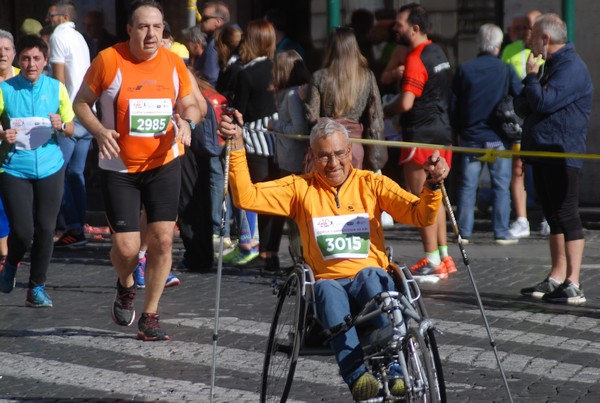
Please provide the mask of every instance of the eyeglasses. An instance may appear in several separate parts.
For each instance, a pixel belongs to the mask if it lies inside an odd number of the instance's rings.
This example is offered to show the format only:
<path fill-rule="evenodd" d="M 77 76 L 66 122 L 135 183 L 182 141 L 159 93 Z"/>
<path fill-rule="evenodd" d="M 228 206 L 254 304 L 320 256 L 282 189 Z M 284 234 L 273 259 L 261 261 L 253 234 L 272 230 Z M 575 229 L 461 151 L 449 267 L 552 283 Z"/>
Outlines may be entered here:
<path fill-rule="evenodd" d="M 47 18 L 51 18 L 56 16 L 60 16 L 64 14 L 60 13 L 48 13 L 46 17 Z"/>
<path fill-rule="evenodd" d="M 349 147 L 348 149 L 341 151 L 337 151 L 333 153 L 327 154 L 318 154 L 317 156 L 317 160 L 322 164 L 326 164 L 330 162 L 335 157 L 338 161 L 342 161 L 349 157 L 350 151 Z"/>
<path fill-rule="evenodd" d="M 203 21 L 207 21 L 211 19 L 220 19 L 222 18 L 218 16 L 204 15 L 202 19 Z"/>

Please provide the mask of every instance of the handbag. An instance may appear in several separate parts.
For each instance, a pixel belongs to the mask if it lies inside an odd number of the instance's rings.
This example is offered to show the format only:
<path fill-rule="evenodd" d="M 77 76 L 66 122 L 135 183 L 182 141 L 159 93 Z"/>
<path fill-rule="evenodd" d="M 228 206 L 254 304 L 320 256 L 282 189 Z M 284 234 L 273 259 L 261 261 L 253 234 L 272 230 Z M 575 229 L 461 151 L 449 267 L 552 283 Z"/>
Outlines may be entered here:
<path fill-rule="evenodd" d="M 513 143 L 517 143 L 521 141 L 523 120 L 515 112 L 513 102 L 513 96 L 509 94 L 510 74 L 510 70 L 512 66 L 507 64 L 507 73 L 505 83 L 505 88 L 504 95 L 495 107 L 494 114 L 497 120 L 498 132 L 502 140 Z"/>

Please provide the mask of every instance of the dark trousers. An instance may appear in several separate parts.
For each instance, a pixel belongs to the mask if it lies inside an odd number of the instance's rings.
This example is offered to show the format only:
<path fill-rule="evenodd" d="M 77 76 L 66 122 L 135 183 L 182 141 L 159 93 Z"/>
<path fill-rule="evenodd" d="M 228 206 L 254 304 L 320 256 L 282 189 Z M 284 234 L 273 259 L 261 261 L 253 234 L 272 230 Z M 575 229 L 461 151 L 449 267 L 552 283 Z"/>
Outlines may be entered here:
<path fill-rule="evenodd" d="M 559 164 L 538 163 L 532 163 L 534 184 L 543 210 L 544 215 L 550 227 L 551 234 L 564 234 L 564 238 L 566 242 L 575 240 L 584 239 L 583 228 L 578 208 L 579 200 L 579 169 Z"/>
<path fill-rule="evenodd" d="M 258 214 L 258 225 L 260 241 L 259 248 L 260 252 L 273 252 L 277 253 L 280 245 L 285 217 L 262 214 Z M 258 156 L 253 154 L 247 154 L 247 159 L 250 175 L 253 183 L 277 179 L 279 178 L 279 169 L 273 157 Z"/>
<path fill-rule="evenodd" d="M 22 260 L 31 243 L 31 266 L 29 282 L 29 288 L 40 285 L 45 285 L 47 271 L 53 251 L 53 239 L 56 222 L 62 199 L 64 183 L 64 167 L 57 172 L 42 179 L 24 179 L 13 176 L 6 173 L 0 174 L 0 188 L 6 212 L 10 225 L 10 233 L 8 239 L 8 251 L 7 262 L 15 266 Z"/>
<path fill-rule="evenodd" d="M 209 188 L 209 177 L 210 171 L 209 158 L 199 155 L 195 155 L 190 148 L 186 147 L 185 153 L 181 158 L 181 187 L 179 203 L 179 214 L 177 222 L 185 249 L 184 256 L 184 263 L 191 270 L 201 271 L 210 268 L 213 263 L 214 257 L 212 238 L 211 200 Z"/>

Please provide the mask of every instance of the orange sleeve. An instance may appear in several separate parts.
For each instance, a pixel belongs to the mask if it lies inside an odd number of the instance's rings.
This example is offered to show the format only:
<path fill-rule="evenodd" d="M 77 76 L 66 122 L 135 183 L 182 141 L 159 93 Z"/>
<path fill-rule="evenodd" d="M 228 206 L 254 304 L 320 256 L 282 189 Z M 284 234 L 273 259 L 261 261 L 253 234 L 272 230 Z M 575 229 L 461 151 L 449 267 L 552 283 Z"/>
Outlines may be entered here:
<path fill-rule="evenodd" d="M 90 66 L 84 77 L 84 82 L 86 82 L 92 91 L 98 96 L 108 87 L 115 76 L 117 72 L 116 52 L 113 48 L 109 48 L 99 53 Z"/>
<path fill-rule="evenodd" d="M 186 66 L 182 59 L 177 55 L 171 52 L 175 57 L 173 58 L 175 64 L 180 83 L 180 86 L 178 98 L 183 98 L 188 95 L 192 94 L 192 84 Z"/>
<path fill-rule="evenodd" d="M 412 93 L 417 97 L 421 97 L 426 81 L 427 83 L 428 76 L 427 71 L 420 57 L 421 52 L 411 52 L 407 57 L 405 65 L 405 70 L 402 81 L 402 91 L 408 91 Z"/>

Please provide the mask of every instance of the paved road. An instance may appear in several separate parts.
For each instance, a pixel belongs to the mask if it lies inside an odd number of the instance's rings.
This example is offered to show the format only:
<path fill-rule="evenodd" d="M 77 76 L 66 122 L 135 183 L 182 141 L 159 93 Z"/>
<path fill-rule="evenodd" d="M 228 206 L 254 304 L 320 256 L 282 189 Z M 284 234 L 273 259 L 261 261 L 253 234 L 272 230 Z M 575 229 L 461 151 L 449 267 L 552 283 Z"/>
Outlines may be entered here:
<path fill-rule="evenodd" d="M 48 289 L 55 306 L 50 309 L 31 309 L 24 306 L 28 265 L 24 263 L 17 276 L 17 288 L 9 295 L 0 294 L 0 401 L 80 401 L 95 402 L 138 401 L 205 402 L 209 400 L 216 277 L 215 273 L 207 274 L 178 273 L 183 285 L 165 291 L 161 304 L 162 324 L 172 336 L 171 342 L 145 343 L 135 340 L 136 329 L 119 327 L 112 323 L 109 312 L 114 293 L 115 274 L 108 258 L 109 242 L 94 239 L 84 250 L 55 252 L 49 275 Z M 467 248 L 473 273 L 482 298 L 514 400 L 522 402 L 598 402 L 600 398 L 600 313 L 598 309 L 600 292 L 600 230 L 586 230 L 587 246 L 582 279 L 588 303 L 581 307 L 556 306 L 521 298 L 517 291 L 542 279 L 548 270 L 549 260 L 546 240 L 537 234 L 513 247 L 496 246 L 488 234 L 479 233 Z M 448 280 L 422 286 L 428 311 L 444 334 L 438 337 L 450 402 L 477 402 L 508 401 L 466 269 L 459 264 L 459 272 Z M 257 269 L 241 270 L 225 267 L 222 282 L 216 397 L 217 402 L 256 402 L 266 338 L 275 302 L 269 277 L 262 277 Z M 299 362 L 290 400 L 308 402 L 350 402 L 350 395 L 337 374 L 337 368 L 331 356 L 303 356 Z M 386 237 L 398 255 L 410 263 L 421 258 L 421 247 L 416 231 L 397 225 Z M 449 248 L 458 264 L 461 255 L 455 244 Z M 175 258 L 181 257 L 181 243 L 176 242 Z M 143 290 L 135 304 L 140 310 Z"/>

